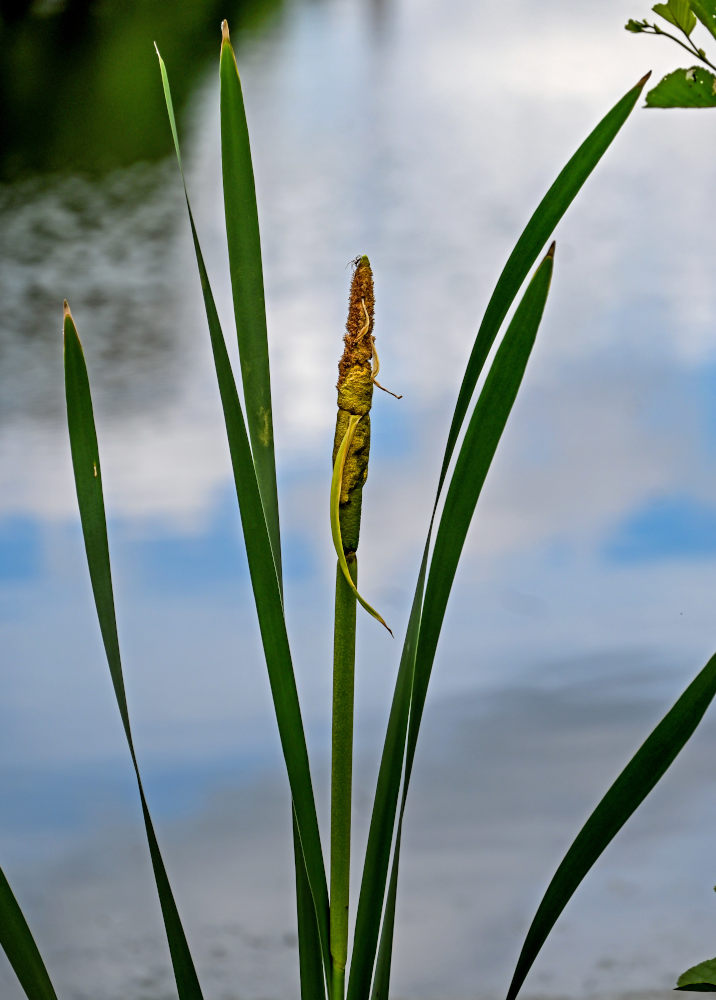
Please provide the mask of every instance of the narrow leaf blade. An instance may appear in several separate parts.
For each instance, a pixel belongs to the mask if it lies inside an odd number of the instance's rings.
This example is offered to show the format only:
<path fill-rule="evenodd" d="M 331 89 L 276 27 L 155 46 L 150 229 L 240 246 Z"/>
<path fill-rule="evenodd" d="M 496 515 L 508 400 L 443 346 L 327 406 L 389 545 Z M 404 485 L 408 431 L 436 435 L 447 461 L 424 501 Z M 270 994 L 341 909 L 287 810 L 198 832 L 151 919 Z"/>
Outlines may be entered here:
<path fill-rule="evenodd" d="M 402 823 L 420 722 L 439 632 L 458 559 L 480 491 L 516 395 L 532 347 L 547 296 L 552 271 L 553 253 L 552 247 L 528 287 L 499 348 L 474 410 L 451 481 L 425 586 L 433 521 L 429 528 L 399 670 L 379 772 L 360 893 L 347 1000 L 356 1000 L 369 995 L 390 863 L 391 840 L 403 777 L 403 789 L 391 880 L 392 896 L 384 916 L 382 959 L 377 988 L 387 994 L 390 966 L 389 943 L 392 939 Z M 445 558 L 442 575 L 435 568 Z"/>
<path fill-rule="evenodd" d="M 506 999 L 516 998 L 532 965 L 558 918 L 585 876 L 608 845 L 665 773 L 695 730 L 716 693 L 716 655 L 714 655 L 652 732 L 620 774 L 592 813 L 564 857 L 546 891 L 526 936 Z"/>
<path fill-rule="evenodd" d="M 381 986 L 378 996 L 387 1000 L 390 968 L 388 941 L 392 941 L 400 846 L 405 809 L 419 731 L 437 645 L 450 592 L 461 553 L 477 502 L 523 378 L 543 313 L 551 281 L 554 249 L 553 244 L 529 284 L 500 345 L 472 414 L 448 489 L 438 528 L 426 586 L 416 656 L 406 753 L 405 772 L 388 902 L 383 926 L 383 962 L 377 973 Z"/>
<path fill-rule="evenodd" d="M 449 486 L 439 524 L 427 582 L 416 659 L 416 670 L 407 757 L 409 769 L 416 742 L 429 679 L 449 596 L 459 560 L 476 505 L 523 378 L 543 313 L 552 278 L 554 243 L 532 278 L 498 349 L 470 419 Z"/>
<path fill-rule="evenodd" d="M 390 851 L 402 775 L 420 619 L 428 562 L 430 539 L 430 529 L 421 562 L 393 696 L 380 764 L 365 856 L 355 926 L 347 994 L 347 1000 L 364 1000 L 370 990 L 390 859 Z"/>
<path fill-rule="evenodd" d="M 64 326 L 65 380 L 68 424 L 76 489 L 87 558 L 97 614 L 113 685 L 137 781 L 152 864 L 177 986 L 180 1000 L 202 1000 L 202 994 L 191 955 L 159 848 L 145 797 L 133 743 L 126 699 L 117 630 L 98 445 L 89 382 L 83 349 L 67 303 L 65 303 Z"/>
<path fill-rule="evenodd" d="M 325 1000 L 326 981 L 324 975 L 323 963 L 320 938 L 318 932 L 315 909 L 309 883 L 297 825 L 294 812 L 292 814 L 294 861 L 296 884 L 297 926 L 301 1000 Z"/>
<path fill-rule="evenodd" d="M 622 98 L 599 123 L 577 150 L 553 183 L 531 217 L 510 255 L 501 273 L 487 307 L 475 340 L 459 392 L 451 425 L 440 475 L 438 494 L 441 489 L 476 385 L 495 338 L 524 280 L 562 217 L 634 108 L 648 78 L 648 74 Z"/>
<path fill-rule="evenodd" d="M 246 426 L 228 354 L 195 225 L 183 173 L 170 89 L 166 68 L 158 52 L 166 105 L 182 180 L 212 348 L 253 591 L 278 728 L 292 796 L 294 812 L 315 912 L 326 981 L 330 983 L 329 908 L 327 884 L 305 737 L 284 615 L 281 589 Z"/>
<path fill-rule="evenodd" d="M 222 169 L 226 227 L 230 270 L 246 415 L 254 463 L 279 578 L 281 565 L 278 500 L 277 495 L 269 359 L 260 235 L 250 143 L 239 73 L 229 38 L 228 26 L 225 20 L 222 25 L 222 42 L 220 60 L 220 102 Z"/>
<path fill-rule="evenodd" d="M 396 841 L 385 906 L 385 911 L 377 956 L 375 973 L 371 995 L 371 1000 L 389 1000 L 389 989 L 392 960 L 397 893 L 402 835 L 403 815 L 402 810 L 396 836 Z"/>
<path fill-rule="evenodd" d="M 0 868 L 0 943 L 28 1000 L 57 1000 L 57 996 L 28 925 L 3 871 Z"/>

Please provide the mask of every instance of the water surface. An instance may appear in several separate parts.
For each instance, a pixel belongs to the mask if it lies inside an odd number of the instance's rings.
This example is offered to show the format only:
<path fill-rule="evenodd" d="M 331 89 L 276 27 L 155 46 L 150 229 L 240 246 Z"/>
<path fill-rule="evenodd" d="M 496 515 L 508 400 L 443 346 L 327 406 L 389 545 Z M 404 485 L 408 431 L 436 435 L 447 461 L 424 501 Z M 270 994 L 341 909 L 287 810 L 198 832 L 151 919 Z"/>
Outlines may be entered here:
<path fill-rule="evenodd" d="M 62 298 L 70 299 L 93 379 L 128 696 L 149 797 L 207 997 L 281 997 L 297 994 L 288 797 L 259 646 L 200 298 L 150 43 L 157 38 L 177 92 L 189 185 L 228 340 L 233 336 L 220 198 L 216 60 L 219 17 L 232 21 L 252 134 L 264 249 L 289 620 L 321 815 L 325 821 L 333 565 L 326 512 L 338 358 L 352 257 L 366 251 L 375 267 L 378 341 L 385 384 L 405 398 L 375 398 L 371 470 L 365 496 L 360 569 L 365 592 L 401 637 L 459 378 L 491 288 L 524 222 L 567 158 L 599 118 L 651 66 L 656 76 L 681 63 L 677 49 L 622 32 L 639 4 L 501 3 L 298 1 L 226 11 L 191 4 L 173 28 L 151 4 L 145 16 L 92 14 L 64 62 L 60 21 L 42 21 L 40 52 L 59 84 L 39 91 L 40 63 L 17 26 L 7 65 L 29 59 L 29 80 L 2 88 L 5 101 L 16 100 L 0 149 L 0 576 L 2 864 L 28 913 L 63 998 L 159 1000 L 174 995 L 129 766 L 93 614 L 76 512 L 63 412 L 60 328 Z M 635 748 L 713 651 L 716 554 L 714 254 L 705 218 L 714 181 L 707 114 L 638 110 L 560 226 L 554 280 L 537 347 L 466 545 L 435 666 L 407 820 L 393 982 L 396 997 L 457 998 L 499 995 L 546 881 L 589 810 Z M 709 722 L 575 897 L 527 985 L 533 996 L 667 990 L 682 969 L 712 953 L 716 921 L 712 851 L 714 726 Z M 364 836 L 399 647 L 365 619 L 359 634 L 357 849 Z M 37 105 L 57 127 L 24 132 L 17 123 Z M 0 963 L 0 995 L 18 997 L 11 971 Z"/>

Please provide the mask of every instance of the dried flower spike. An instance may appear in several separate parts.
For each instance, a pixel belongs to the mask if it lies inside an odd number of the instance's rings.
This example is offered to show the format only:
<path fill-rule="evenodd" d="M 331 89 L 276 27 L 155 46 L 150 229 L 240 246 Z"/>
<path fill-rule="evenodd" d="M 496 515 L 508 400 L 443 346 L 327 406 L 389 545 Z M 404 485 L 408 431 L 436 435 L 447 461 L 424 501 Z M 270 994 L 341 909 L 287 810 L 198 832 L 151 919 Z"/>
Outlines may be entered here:
<path fill-rule="evenodd" d="M 333 454 L 334 467 L 340 446 L 348 431 L 352 416 L 358 417 L 345 461 L 339 501 L 339 522 L 344 553 L 348 555 L 355 552 L 358 546 L 363 485 L 367 479 L 370 444 L 370 412 L 373 393 L 373 338 L 374 304 L 373 276 L 368 257 L 364 255 L 356 259 L 351 285 L 343 355 L 339 361 L 338 392 L 338 409 Z"/>

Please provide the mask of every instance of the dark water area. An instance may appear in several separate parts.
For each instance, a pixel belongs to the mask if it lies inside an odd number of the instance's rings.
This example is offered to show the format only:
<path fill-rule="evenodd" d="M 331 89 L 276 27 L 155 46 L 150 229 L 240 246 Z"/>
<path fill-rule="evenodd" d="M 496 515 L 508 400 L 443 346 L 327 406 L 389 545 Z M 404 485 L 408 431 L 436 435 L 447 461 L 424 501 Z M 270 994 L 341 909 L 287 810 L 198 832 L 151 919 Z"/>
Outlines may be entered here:
<path fill-rule="evenodd" d="M 528 217 L 564 162 L 608 108 L 651 66 L 655 79 L 680 62 L 677 51 L 623 32 L 625 19 L 645 15 L 631 0 L 492 4 L 427 0 L 280 0 L 226 4 L 38 2 L 0 9 L 0 854 L 64 1000 L 161 1000 L 175 995 L 132 776 L 93 611 L 76 508 L 65 422 L 60 327 L 63 298 L 71 304 L 88 359 L 101 449 L 125 680 L 145 786 L 207 999 L 252 1000 L 299 995 L 288 796 L 258 635 L 193 254 L 152 42 L 157 41 L 170 75 L 190 195 L 230 351 L 235 341 L 223 229 L 218 113 L 219 21 L 229 19 L 246 99 L 262 231 L 289 627 L 324 839 L 327 822 L 333 564 L 327 511 L 337 375 L 351 260 L 366 251 L 374 265 L 381 375 L 402 401 L 379 395 L 373 406 L 371 471 L 364 498 L 361 574 L 366 593 L 395 629 L 397 642 L 360 620 L 356 702 L 355 857 L 365 843 L 379 754 L 415 577 L 457 387 L 494 280 Z M 480 502 L 453 591 L 431 683 L 406 818 L 393 978 L 394 997 L 454 1000 L 503 996 L 522 938 L 548 879 L 579 826 L 626 760 L 713 652 L 716 579 L 716 298 L 712 234 L 697 229 L 715 181 L 711 116 L 636 111 L 558 229 L 553 287 L 527 376 Z M 525 987 L 529 997 L 664 997 L 682 969 L 714 953 L 714 722 L 708 717 L 691 744 L 575 895 Z M 13 973 L 0 960 L 0 1000 L 20 1000 Z"/>
<path fill-rule="evenodd" d="M 171 154 L 172 146 L 152 41 L 156 41 L 167 64 L 182 68 L 174 75 L 173 98 L 179 122 L 190 94 L 213 65 L 220 40 L 218 26 L 224 17 L 229 18 L 236 40 L 264 30 L 281 10 L 281 0 L 246 0 L 228 5 L 210 1 L 169 4 L 158 1 L 119 3 L 108 0 L 77 0 L 73 2 L 34 4 L 15 18 L 4 12 L 2 24 L 3 59 L 0 65 L 0 112 L 4 124 L 0 136 L 0 183 L 14 182 L 32 176 L 65 173 L 94 177 L 140 162 L 154 163 Z"/>

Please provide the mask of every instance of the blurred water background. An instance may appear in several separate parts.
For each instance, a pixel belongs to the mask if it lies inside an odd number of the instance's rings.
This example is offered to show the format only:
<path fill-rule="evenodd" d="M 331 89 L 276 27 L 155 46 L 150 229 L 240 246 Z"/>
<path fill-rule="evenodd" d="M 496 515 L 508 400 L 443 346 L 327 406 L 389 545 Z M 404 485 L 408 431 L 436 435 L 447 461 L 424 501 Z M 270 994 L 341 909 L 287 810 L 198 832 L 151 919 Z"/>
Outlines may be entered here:
<path fill-rule="evenodd" d="M 208 999 L 229 1000 L 298 996 L 288 795 L 259 646 L 201 300 L 152 44 L 156 39 L 171 75 L 191 196 L 229 342 L 234 340 L 220 194 L 217 73 L 221 17 L 232 26 L 251 130 L 264 251 L 289 620 L 322 821 L 326 820 L 333 567 L 327 513 L 336 377 L 352 257 L 368 252 L 374 265 L 382 378 L 403 400 L 377 394 L 361 546 L 362 589 L 402 637 L 456 389 L 484 306 L 508 252 L 541 195 L 593 125 L 649 67 L 659 75 L 688 61 L 674 45 L 626 35 L 622 24 L 649 11 L 638 1 L 521 0 L 263 0 L 46 3 L 5 6 L 0 45 L 0 854 L 63 998 L 161 1000 L 175 996 L 132 776 L 95 622 L 77 517 L 64 415 L 60 329 L 62 298 L 70 299 L 93 380 L 128 697 L 150 804 Z M 576 830 L 631 752 L 714 650 L 716 577 L 716 234 L 710 222 L 716 169 L 712 113 L 636 111 L 558 229 L 555 277 L 537 348 L 469 536 L 436 663 L 407 815 L 393 981 L 394 996 L 435 1000 L 500 996 L 541 892 Z M 579 890 L 527 982 L 530 995 L 610 995 L 669 989 L 680 970 L 716 952 L 714 722 L 708 719 L 678 763 Z M 366 617 L 360 622 L 357 697 L 356 857 L 366 836 L 379 750 L 400 647 Z M 0 997 L 15 1000 L 20 992 L 3 959 Z"/>

